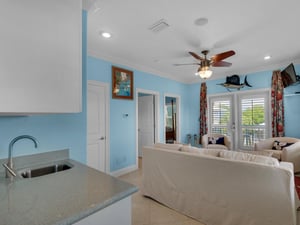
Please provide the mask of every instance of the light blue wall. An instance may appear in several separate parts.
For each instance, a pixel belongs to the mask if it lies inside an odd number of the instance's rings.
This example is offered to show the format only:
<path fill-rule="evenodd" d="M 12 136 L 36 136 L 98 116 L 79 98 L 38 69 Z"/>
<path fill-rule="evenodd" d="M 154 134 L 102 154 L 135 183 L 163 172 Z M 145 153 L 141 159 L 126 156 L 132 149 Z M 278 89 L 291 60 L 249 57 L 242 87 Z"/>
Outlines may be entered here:
<path fill-rule="evenodd" d="M 288 136 L 293 137 L 300 138 L 300 125 L 299 127 L 300 121 L 300 94 L 296 95 L 286 96 L 284 97 L 285 117 L 285 135 Z M 284 93 L 286 95 L 293 94 L 296 92 L 300 92 L 300 84 L 296 84 L 285 88 Z M 300 65 L 295 65 L 295 69 L 297 74 L 300 75 Z"/>
<path fill-rule="evenodd" d="M 242 88 L 239 92 L 249 90 L 258 89 L 269 88 L 271 87 L 271 83 L 272 71 L 263 71 L 265 72 L 260 72 L 249 74 L 241 75 L 240 78 L 240 83 L 244 83 L 245 76 L 247 75 L 247 80 L 250 85 L 252 85 L 252 87 L 248 87 L 246 86 Z M 224 83 L 226 79 L 224 78 L 225 79 L 211 80 L 207 81 L 207 94 L 228 93 L 228 90 L 224 87 L 218 84 L 223 83 Z M 233 92 L 239 90 L 230 90 Z"/>
<path fill-rule="evenodd" d="M 85 102 L 86 94 L 86 56 L 86 35 L 87 13 L 83 11 L 83 52 L 82 56 L 83 60 L 82 70 L 83 76 L 83 112 L 75 114 L 40 115 L 19 117 L 15 116 L 7 117 L 0 117 L 0 158 L 7 158 L 8 152 L 8 146 L 10 141 L 17 136 L 25 134 L 28 134 L 36 137 L 39 143 L 38 149 L 35 149 L 32 142 L 28 140 L 21 140 L 15 144 L 13 156 L 33 154 L 50 151 L 61 149 L 69 148 L 71 157 L 72 158 L 82 162 L 86 162 L 86 100 Z"/>
<path fill-rule="evenodd" d="M 136 126 L 136 104 L 135 93 L 134 96 L 134 100 L 122 100 L 112 99 L 110 94 L 110 159 L 111 171 L 115 171 L 135 164 L 136 155 L 135 154 L 136 132 L 135 134 Z M 181 125 L 181 140 L 185 140 L 185 135 L 190 132 L 189 117 L 190 105 L 189 86 L 178 82 L 143 72 L 125 66 L 114 65 L 130 70 L 134 72 L 134 88 L 144 89 L 159 92 L 160 96 L 160 135 L 160 140 L 158 141 L 164 142 L 163 137 L 163 120 L 164 122 L 163 112 L 164 94 L 180 95 L 181 99 L 181 108 L 180 106 L 181 113 L 180 117 Z M 88 80 L 95 80 L 108 83 L 111 85 L 111 71 L 112 63 L 89 56 L 88 59 Z M 128 114 L 128 117 L 123 117 L 123 114 Z"/>
<path fill-rule="evenodd" d="M 200 89 L 201 83 L 199 80 L 199 83 L 191 84 L 188 85 L 188 92 L 187 111 L 185 119 L 187 122 L 187 128 L 185 133 L 184 134 L 184 142 L 187 142 L 186 137 L 187 133 L 192 135 L 197 134 L 198 136 L 199 132 L 199 119 L 200 113 L 199 115 L 200 107 Z"/>

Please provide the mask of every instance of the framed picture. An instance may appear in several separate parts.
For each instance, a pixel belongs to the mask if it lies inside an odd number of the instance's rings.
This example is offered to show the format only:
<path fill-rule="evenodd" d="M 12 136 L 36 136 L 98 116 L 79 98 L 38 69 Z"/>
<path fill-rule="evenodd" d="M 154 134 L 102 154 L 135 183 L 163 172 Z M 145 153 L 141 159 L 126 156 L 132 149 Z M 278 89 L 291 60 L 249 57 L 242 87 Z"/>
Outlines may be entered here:
<path fill-rule="evenodd" d="M 133 98 L 133 72 L 131 71 L 120 68 L 113 66 L 112 67 L 112 98 L 123 99 L 127 99 L 132 100 Z"/>

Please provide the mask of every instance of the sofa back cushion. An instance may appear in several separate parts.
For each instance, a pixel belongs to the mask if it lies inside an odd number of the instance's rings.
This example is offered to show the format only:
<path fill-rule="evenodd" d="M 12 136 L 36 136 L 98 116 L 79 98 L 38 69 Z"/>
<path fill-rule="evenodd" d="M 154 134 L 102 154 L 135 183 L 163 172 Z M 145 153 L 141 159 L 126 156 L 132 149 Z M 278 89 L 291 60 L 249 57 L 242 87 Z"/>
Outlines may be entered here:
<path fill-rule="evenodd" d="M 194 147 L 193 146 L 189 146 L 183 145 L 185 146 L 182 146 L 180 150 L 183 152 L 197 153 L 209 156 L 219 157 L 220 150 L 221 151 L 223 150 L 219 149 L 206 149 Z"/>
<path fill-rule="evenodd" d="M 184 145 L 180 144 L 170 144 L 160 143 L 156 143 L 155 142 L 154 147 L 159 148 L 161 148 L 171 150 L 177 150 L 179 151 L 182 147 Z"/>
<path fill-rule="evenodd" d="M 188 145 L 183 145 L 180 150 L 183 152 L 199 153 L 201 153 L 201 149 L 199 148 Z"/>
<path fill-rule="evenodd" d="M 255 155 L 246 153 L 230 151 L 221 151 L 220 153 L 220 157 L 223 158 L 234 160 L 243 161 L 253 162 L 262 164 L 267 165 L 275 166 L 279 166 L 279 161 L 276 159 L 272 157 L 263 156 L 259 155 Z"/>
<path fill-rule="evenodd" d="M 211 156 L 218 157 L 220 156 L 220 152 L 222 152 L 223 150 L 221 149 L 202 149 L 201 152 L 205 155 Z M 228 151 L 229 150 L 225 150 L 224 151 Z"/>

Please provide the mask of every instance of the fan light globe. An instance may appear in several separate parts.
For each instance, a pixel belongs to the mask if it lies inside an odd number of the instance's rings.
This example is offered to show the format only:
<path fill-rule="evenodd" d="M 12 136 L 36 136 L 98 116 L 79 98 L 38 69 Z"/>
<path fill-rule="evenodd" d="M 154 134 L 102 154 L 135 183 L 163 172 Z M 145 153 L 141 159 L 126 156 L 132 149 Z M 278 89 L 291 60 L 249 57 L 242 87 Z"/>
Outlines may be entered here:
<path fill-rule="evenodd" d="M 209 66 L 203 66 L 205 67 L 200 67 L 198 70 L 197 75 L 201 76 L 200 77 L 200 78 L 205 79 L 207 79 L 211 77 L 212 73 L 212 72 L 209 68 Z"/>
<path fill-rule="evenodd" d="M 212 71 L 210 70 L 206 70 L 204 71 L 200 71 L 198 72 L 199 76 L 203 79 L 207 79 L 211 77 L 212 73 Z"/>

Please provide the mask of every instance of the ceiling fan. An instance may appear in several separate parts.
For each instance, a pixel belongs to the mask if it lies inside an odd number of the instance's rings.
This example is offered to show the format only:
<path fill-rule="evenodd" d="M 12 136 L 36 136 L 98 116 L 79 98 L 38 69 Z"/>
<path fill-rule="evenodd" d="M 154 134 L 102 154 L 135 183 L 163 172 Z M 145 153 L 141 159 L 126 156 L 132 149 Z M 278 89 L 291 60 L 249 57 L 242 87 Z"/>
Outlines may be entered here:
<path fill-rule="evenodd" d="M 222 60 L 234 55 L 235 55 L 235 52 L 232 50 L 217 54 L 213 56 L 209 59 L 207 59 L 207 54 L 210 52 L 207 50 L 205 50 L 201 52 L 204 56 L 205 57 L 202 57 L 197 54 L 193 52 L 189 52 L 189 54 L 193 56 L 193 57 L 201 62 L 197 63 L 179 64 L 174 64 L 175 66 L 186 65 L 200 65 L 199 69 L 198 69 L 197 73 L 200 77 L 205 79 L 210 77 L 212 75 L 212 71 L 208 69 L 211 67 L 209 66 L 218 67 L 228 67 L 232 65 L 233 64 Z"/>

